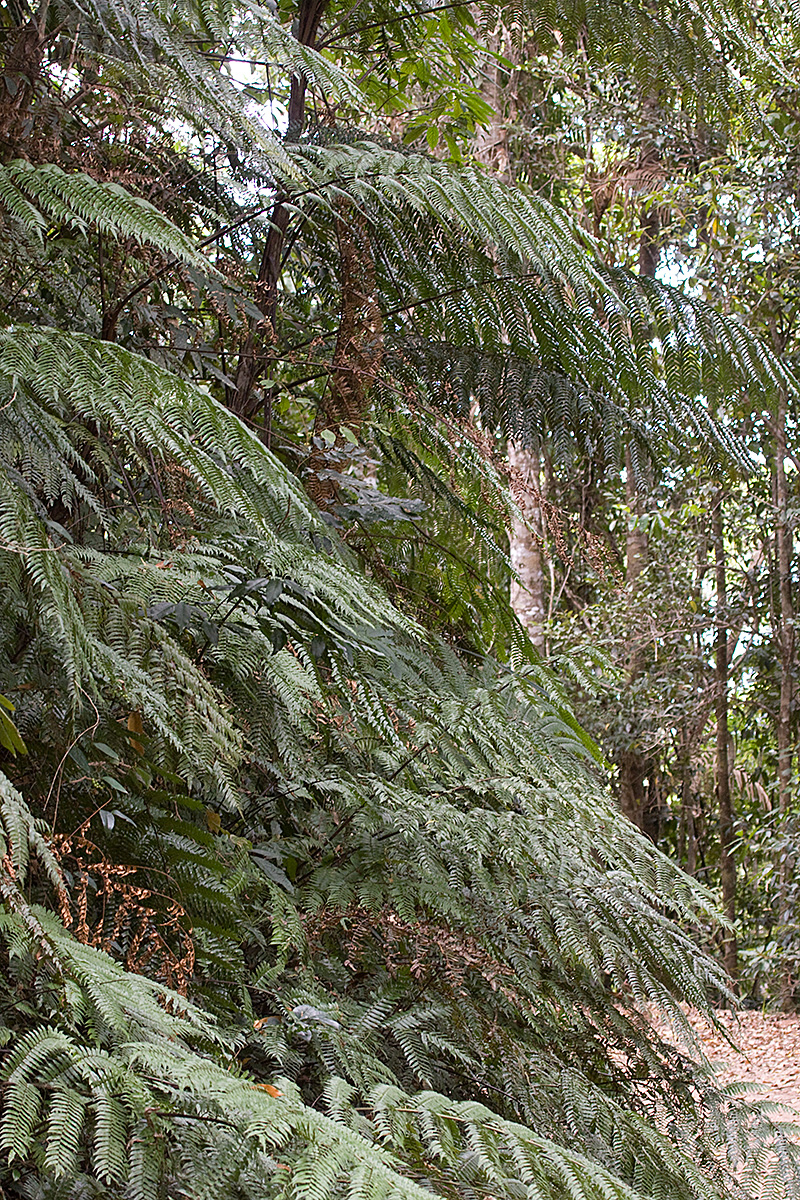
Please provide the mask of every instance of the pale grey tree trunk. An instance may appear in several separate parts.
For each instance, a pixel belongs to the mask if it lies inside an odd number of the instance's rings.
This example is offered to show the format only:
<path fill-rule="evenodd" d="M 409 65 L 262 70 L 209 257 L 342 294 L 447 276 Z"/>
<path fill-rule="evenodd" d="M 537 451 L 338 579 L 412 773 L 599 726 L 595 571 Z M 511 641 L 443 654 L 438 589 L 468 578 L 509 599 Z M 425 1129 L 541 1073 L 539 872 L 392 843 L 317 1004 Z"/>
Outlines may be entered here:
<path fill-rule="evenodd" d="M 719 814 L 719 857 L 723 910 L 729 921 L 734 922 L 736 915 L 736 870 L 733 854 L 734 818 L 730 787 L 730 775 L 728 701 L 729 663 L 726 564 L 723 512 L 724 493 L 721 488 L 716 491 L 711 512 L 711 523 L 714 552 L 716 585 L 715 640 L 716 785 Z M 735 985 L 738 975 L 738 949 L 735 931 L 725 931 L 723 942 L 723 956 L 726 969 Z"/>
<path fill-rule="evenodd" d="M 651 758 L 634 744 L 621 752 L 619 759 L 619 800 L 622 811 L 638 828 L 656 843 L 659 835 L 659 817 L 658 808 L 653 799 L 652 774 L 654 765 Z M 627 445 L 625 451 L 626 485 L 626 498 L 629 515 L 626 537 L 626 583 L 632 595 L 635 591 L 641 574 L 647 564 L 648 550 L 647 533 L 640 520 L 644 511 L 641 495 L 636 486 L 630 449 Z M 642 669 L 641 647 L 634 642 L 631 646 L 626 672 L 628 683 L 633 684 Z"/>
<path fill-rule="evenodd" d="M 545 577 L 543 551 L 543 521 L 539 454 L 509 441 L 508 448 L 509 465 L 515 480 L 518 502 L 525 520 L 514 519 L 510 532 L 510 559 L 519 580 L 512 580 L 510 596 L 511 605 L 533 644 L 541 653 L 544 649 L 546 608 L 545 599 Z"/>
<path fill-rule="evenodd" d="M 518 578 L 512 581 L 509 602 L 537 650 L 543 652 L 545 644 L 546 599 L 543 548 L 544 525 L 541 498 L 541 467 L 539 453 L 511 440 L 507 450 L 513 490 L 523 518 L 514 520 L 509 531 L 510 560 Z M 506 183 L 513 183 L 514 173 L 507 135 L 506 116 L 515 116 L 517 96 L 514 75 L 505 79 L 495 56 L 487 56 L 483 63 L 482 94 L 495 111 L 497 117 L 489 126 L 479 129 L 473 146 L 476 158 Z M 518 49 L 510 33 L 499 22 L 487 42 L 487 48 L 513 63 L 518 59 Z"/>
<path fill-rule="evenodd" d="M 642 524 L 643 509 L 642 498 L 635 484 L 630 446 L 626 446 L 625 453 L 626 483 L 626 498 L 629 515 L 628 527 L 626 535 L 626 580 L 629 587 L 633 588 L 647 562 L 648 547 L 646 531 Z"/>
<path fill-rule="evenodd" d="M 791 734 L 791 716 L 793 696 L 794 622 L 791 580 L 792 535 L 788 518 L 788 492 L 785 468 L 787 399 L 786 392 L 782 389 L 779 398 L 776 431 L 776 452 L 774 473 L 776 517 L 775 535 L 780 609 L 780 620 L 778 637 L 780 665 L 780 695 L 777 731 L 778 761 L 778 791 L 780 812 L 787 812 L 791 802 L 792 751 Z"/>
<path fill-rule="evenodd" d="M 773 478 L 775 513 L 775 554 L 778 578 L 779 616 L 777 635 L 780 675 L 780 691 L 776 735 L 778 758 L 778 796 L 779 810 L 783 815 L 789 810 L 792 799 L 792 774 L 793 760 L 792 733 L 793 677 L 795 645 L 793 603 L 791 583 L 792 535 L 788 514 L 788 491 L 785 467 L 786 445 L 787 392 L 781 388 L 778 401 L 775 443 L 775 460 Z M 778 864 L 778 926 L 785 927 L 795 920 L 789 904 L 790 879 L 793 867 L 791 857 L 782 852 Z M 794 980 L 791 971 L 783 971 L 780 988 L 781 1007 L 786 1011 L 793 1011 Z"/>

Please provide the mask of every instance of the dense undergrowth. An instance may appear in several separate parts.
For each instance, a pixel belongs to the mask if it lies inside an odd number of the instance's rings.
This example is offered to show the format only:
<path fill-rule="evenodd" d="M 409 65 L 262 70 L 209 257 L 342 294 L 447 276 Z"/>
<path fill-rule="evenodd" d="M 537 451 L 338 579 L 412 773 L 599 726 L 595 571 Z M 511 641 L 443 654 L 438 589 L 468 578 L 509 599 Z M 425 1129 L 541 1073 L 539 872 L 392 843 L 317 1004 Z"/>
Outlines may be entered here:
<path fill-rule="evenodd" d="M 437 389 L 436 340 L 490 356 L 492 338 L 553 383 L 540 394 L 539 422 L 585 440 L 600 413 L 610 455 L 624 429 L 642 451 L 662 441 L 672 413 L 693 413 L 697 438 L 724 449 L 727 439 L 696 402 L 697 387 L 776 378 L 758 345 L 701 310 L 595 266 L 556 213 L 469 170 L 370 144 L 281 143 L 215 64 L 208 12 L 97 7 L 91 35 L 75 7 L 50 5 L 40 20 L 3 24 L 6 66 L 20 77 L 3 110 L 2 243 L 8 257 L 0 347 L 0 677 L 2 698 L 2 1188 L 23 1197 L 328 1197 L 689 1198 L 797 1194 L 796 1152 L 766 1114 L 707 1077 L 646 1024 L 645 1004 L 673 1013 L 726 991 L 720 967 L 695 949 L 692 927 L 717 920 L 712 898 L 621 818 L 594 769 L 598 752 L 571 715 L 559 680 L 544 670 L 504 599 L 503 519 L 515 506 L 491 453 L 484 453 L 459 404 L 477 394 L 484 429 L 520 433 L 526 388 L 508 405 L 487 385 Z M 249 208 L 257 185 L 268 207 L 293 194 L 300 243 L 283 279 L 282 352 L 259 284 L 247 279 L 266 231 Z M 349 96 L 356 88 L 333 62 L 295 44 L 269 12 L 245 6 L 231 21 L 244 47 Z M 469 299 L 411 327 L 396 314 L 395 291 L 425 279 L 456 280 Z M 243 388 L 229 364 L 234 348 L 282 377 Z M 212 131 L 232 170 L 223 187 L 197 130 Z M 652 328 L 679 329 L 653 362 Z M 310 366 L 292 350 L 304 331 L 316 357 Z M 517 308 L 499 274 L 520 274 Z M 33 47 L 40 58 L 27 75 L 15 58 Z"/>

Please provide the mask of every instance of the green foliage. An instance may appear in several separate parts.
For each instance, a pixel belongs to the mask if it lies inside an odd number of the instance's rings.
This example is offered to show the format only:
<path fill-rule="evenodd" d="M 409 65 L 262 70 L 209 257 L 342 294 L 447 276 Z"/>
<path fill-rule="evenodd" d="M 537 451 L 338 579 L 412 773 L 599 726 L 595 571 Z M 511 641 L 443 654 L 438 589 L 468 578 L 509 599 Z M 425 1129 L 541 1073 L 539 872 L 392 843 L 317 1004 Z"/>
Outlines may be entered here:
<path fill-rule="evenodd" d="M 777 59 L 771 79 L 760 75 L 751 58 L 741 78 L 752 102 L 687 118 L 685 102 L 666 86 L 651 92 L 633 68 L 610 74 L 592 61 L 579 74 L 558 58 L 523 62 L 515 93 L 520 115 L 537 102 L 536 116 L 508 130 L 516 167 L 592 228 L 607 261 L 637 266 L 645 243 L 655 237 L 658 279 L 680 280 L 686 295 L 703 298 L 760 335 L 790 368 L 796 363 L 797 253 L 795 90 L 787 77 L 797 51 L 790 12 L 771 10 L 768 53 Z M 708 511 L 719 474 L 710 462 L 700 471 L 659 475 L 631 454 L 643 495 L 634 504 L 622 478 L 602 477 L 591 445 L 563 468 L 561 448 L 553 439 L 541 447 L 549 504 L 562 512 L 563 543 L 551 537 L 544 557 L 551 569 L 549 650 L 574 655 L 588 638 L 609 650 L 625 682 L 575 691 L 577 709 L 622 776 L 625 758 L 636 757 L 642 806 L 650 833 L 700 877 L 715 884 L 719 877 L 718 815 L 714 761 L 713 565 L 710 560 Z M 790 545 L 789 594 L 796 605 L 796 545 L 793 538 L 798 480 L 791 461 L 796 431 L 796 385 L 787 379 L 783 389 L 787 407 L 786 497 L 776 502 L 776 396 L 734 391 L 714 399 L 716 419 L 750 447 L 749 484 L 727 482 L 725 501 L 728 586 L 731 787 L 737 816 L 738 929 L 742 962 L 740 990 L 748 1005 L 789 1004 L 797 981 L 792 839 L 795 781 L 780 795 L 777 741 L 782 683 L 796 695 L 795 645 L 781 663 L 793 634 L 782 627 L 778 539 L 783 529 Z M 634 586 L 619 590 L 632 526 L 647 545 L 648 566 Z M 797 752 L 796 701 L 790 705 L 790 753 Z"/>
<path fill-rule="evenodd" d="M 133 196 L 118 184 L 99 182 L 84 174 L 67 174 L 53 163 L 36 167 L 22 160 L 0 166 L 0 199 L 4 208 L 30 233 L 40 239 L 47 230 L 49 221 L 75 226 L 83 231 L 91 228 L 102 234 L 123 240 L 129 238 L 141 243 L 147 243 L 185 263 L 211 269 L 191 240 L 177 228 L 157 209 L 140 198 Z"/>
<path fill-rule="evenodd" d="M 24 742 L 20 736 L 12 718 L 9 714 L 14 712 L 14 705 L 5 697 L 0 695 L 0 746 L 14 755 L 27 752 Z"/>
<path fill-rule="evenodd" d="M 414 1191 L 418 1165 L 435 1154 L 434 1186 L 471 1188 L 502 1180 L 536 1182 L 545 1196 L 647 1195 L 648 1180 L 666 1172 L 674 1196 L 719 1195 L 711 1149 L 697 1141 L 693 1167 L 646 1120 L 653 1085 L 676 1119 L 686 1103 L 683 1063 L 666 1047 L 649 1045 L 623 998 L 670 1007 L 673 994 L 701 1003 L 706 986 L 724 987 L 718 971 L 662 913 L 665 902 L 688 918 L 710 900 L 627 826 L 584 774 L 582 743 L 559 717 L 541 671 L 466 670 L 451 651 L 417 631 L 343 558 L 312 546 L 319 525 L 286 469 L 208 395 L 118 348 L 48 330 L 7 332 L 2 357 L 8 421 L 39 433 L 22 476 L 19 440 L 8 446 L 3 627 L 13 645 L 22 611 L 30 625 L 25 655 L 12 665 L 21 731 L 58 776 L 58 825 L 103 846 L 105 863 L 128 863 L 150 916 L 149 936 L 174 947 L 150 958 L 150 968 L 177 979 L 178 929 L 150 897 L 165 876 L 191 926 L 197 965 L 191 988 L 225 1016 L 220 1032 L 188 1001 L 130 974 L 97 949 L 79 943 L 8 883 L 10 982 L 31 1000 L 5 1002 L 14 1049 L 6 1063 L 6 1141 L 12 1171 L 129 1187 L 135 1196 L 174 1178 L 202 1180 L 210 1154 L 230 1162 L 214 1185 L 260 1193 L 261 1181 L 290 1164 L 298 1187 L 326 1197 L 346 1175 L 371 1194 Z M 103 875 L 57 839 L 64 877 L 16 791 L 8 788 L 5 821 L 17 881 L 32 843 L 47 869 L 36 888 L 53 887 L 78 936 L 142 966 L 133 913 L 117 924 L 97 913 L 86 892 L 83 925 L 72 917 L 81 873 Z M 163 499 L 135 473 L 144 454 L 151 474 L 170 455 L 193 513 L 183 547 L 168 550 Z M 57 528 L 45 515 L 44 450 L 63 465 L 56 494 L 67 511 Z M 650 1139 L 647 1159 L 619 1154 L 630 1121 Z M 334 1122 L 301 1104 L 327 1079 Z M 234 931 L 241 905 L 250 926 L 247 974 Z M 278 1082 L 281 1098 L 254 1087 L 288 1070 L 301 1088 Z M 578 1155 L 562 1141 L 566 1112 L 584 1151 Z M 248 979 L 256 1014 L 234 1017 Z M 120 510 L 126 475 L 139 505 Z M 435 1090 L 407 1103 L 394 1088 Z M 252 1075 L 234 1067 L 246 1045 Z M 602 1079 L 629 1098 L 611 1102 Z M 36 793 L 48 781 L 46 771 L 30 779 Z M 487 1086 L 493 1111 L 475 1102 Z M 417 1133 L 402 1110 L 419 1110 Z"/>
<path fill-rule="evenodd" d="M 739 449 L 707 404 L 727 392 L 780 386 L 789 377 L 752 337 L 671 290 L 606 269 L 555 207 L 476 171 L 385 146 L 368 112 L 366 133 L 336 125 L 334 98 L 352 118 L 380 86 L 345 74 L 377 9 L 312 13 L 215 4 L 89 6 L 89 17 L 55 1 L 36 27 L 3 15 L 3 53 L 16 92 L 2 100 L 4 245 L 26 236 L 31 258 L 4 273 L 0 363 L 0 688 L 15 710 L 3 708 L 2 1188 L 20 1197 L 399 1197 L 491 1195 L 555 1200 L 744 1198 L 759 1174 L 787 1198 L 798 1180 L 794 1151 L 783 1132 L 655 1035 L 643 1013 L 651 1004 L 687 1030 L 681 1003 L 704 1006 L 727 982 L 691 936 L 716 920 L 713 898 L 623 821 L 600 779 L 597 749 L 572 716 L 562 682 L 545 669 L 507 606 L 504 525 L 514 511 L 496 447 L 509 434 L 535 446 L 549 436 L 568 455 L 601 444 L 609 466 L 631 436 L 642 462 L 686 427 L 708 453 Z M 386 74 L 392 100 L 422 92 L 453 142 L 485 114 L 469 85 L 461 113 L 440 64 L 425 77 L 406 68 L 420 45 L 468 68 L 472 18 L 411 11 Z M 276 136 L 278 105 L 298 96 L 299 76 L 330 119 Z M 289 35 L 288 17 L 323 20 L 321 52 Z M 240 54 L 257 69 L 253 83 L 237 86 L 228 69 Z M 319 420 L 333 400 L 352 402 L 352 422 Z M 259 369 L 243 401 L 239 377 L 250 356 Z M 323 512 L 308 498 L 325 483 L 337 485 Z"/>

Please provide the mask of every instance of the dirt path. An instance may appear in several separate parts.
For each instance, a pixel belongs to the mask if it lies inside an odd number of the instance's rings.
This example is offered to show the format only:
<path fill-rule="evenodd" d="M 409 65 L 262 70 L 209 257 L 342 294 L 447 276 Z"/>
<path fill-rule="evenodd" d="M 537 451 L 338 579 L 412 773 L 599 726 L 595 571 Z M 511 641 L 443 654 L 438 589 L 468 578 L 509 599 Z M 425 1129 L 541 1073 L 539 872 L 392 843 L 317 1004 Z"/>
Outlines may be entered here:
<path fill-rule="evenodd" d="M 758 1085 L 763 1097 L 793 1108 L 800 1118 L 800 1016 L 757 1012 L 732 1013 L 723 1011 L 718 1015 L 742 1051 L 738 1054 L 700 1015 L 689 1012 L 689 1020 L 698 1034 L 708 1058 L 720 1068 L 722 1081 L 744 1081 Z"/>

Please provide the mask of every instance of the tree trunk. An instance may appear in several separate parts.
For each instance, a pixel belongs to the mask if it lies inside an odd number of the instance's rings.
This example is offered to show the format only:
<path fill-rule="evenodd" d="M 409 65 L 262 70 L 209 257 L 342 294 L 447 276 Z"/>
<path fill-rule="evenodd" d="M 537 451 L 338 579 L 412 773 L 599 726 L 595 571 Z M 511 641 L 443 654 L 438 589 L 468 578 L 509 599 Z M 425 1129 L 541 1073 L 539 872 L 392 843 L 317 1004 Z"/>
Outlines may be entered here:
<path fill-rule="evenodd" d="M 714 548 L 716 588 L 715 671 L 715 699 L 716 733 L 715 749 L 716 783 L 719 817 L 719 856 L 723 910 L 728 921 L 734 922 L 736 914 L 736 870 L 733 855 L 734 822 L 730 788 L 728 697 L 728 636 L 726 570 L 723 515 L 724 492 L 721 488 L 716 491 L 711 512 L 712 538 Z M 725 966 L 735 987 L 738 974 L 738 951 L 735 931 L 725 930 L 723 942 L 723 954 Z"/>
<path fill-rule="evenodd" d="M 785 814 L 791 806 L 793 756 L 791 735 L 793 698 L 794 634 L 793 603 L 791 585 L 792 535 L 788 517 L 788 492 L 785 468 L 786 440 L 787 393 L 781 388 L 778 400 L 774 474 L 775 544 L 780 614 L 776 640 L 779 655 L 780 691 L 776 734 L 778 761 L 778 801 L 780 814 Z M 789 887 L 793 864 L 785 851 L 780 854 L 778 865 L 778 927 L 783 930 L 794 920 L 789 904 Z M 780 988 L 781 1007 L 789 1012 L 793 1007 L 794 982 L 791 971 L 783 970 Z"/>
<path fill-rule="evenodd" d="M 341 296 L 340 320 L 329 383 L 318 407 L 314 429 L 314 440 L 304 481 L 307 492 L 319 507 L 326 508 L 335 500 L 337 489 L 332 479 L 323 477 L 331 462 L 319 436 L 325 431 L 333 432 L 340 450 L 344 444 L 340 431 L 343 425 L 357 433 L 366 413 L 370 389 L 380 369 L 383 356 L 383 315 L 376 294 L 375 263 L 367 223 L 352 205 L 340 198 L 337 202 L 336 232 L 340 258 Z"/>
<path fill-rule="evenodd" d="M 619 796 L 622 812 L 656 844 L 660 831 L 660 815 L 652 784 L 653 762 L 635 746 L 621 753 L 619 764 Z M 643 513 L 642 499 L 635 482 L 630 444 L 625 446 L 626 498 L 630 516 L 626 536 L 626 579 L 629 589 L 633 591 L 647 562 L 647 534 L 640 524 Z M 639 254 L 639 274 L 650 278 L 654 277 L 660 255 L 660 226 L 657 210 L 653 207 L 642 211 Z M 628 681 L 632 684 L 641 670 L 641 655 L 638 646 L 633 646 L 628 665 Z"/>
<path fill-rule="evenodd" d="M 695 876 L 697 865 L 697 844 L 694 805 L 693 770 L 693 743 L 688 729 L 684 729 L 681 735 L 677 763 L 680 775 L 680 806 L 678 820 L 677 852 L 679 861 L 688 875 Z"/>
<path fill-rule="evenodd" d="M 625 452 L 626 484 L 626 499 L 630 516 L 626 536 L 626 581 L 632 590 L 646 564 L 648 548 L 646 531 L 641 524 L 643 509 L 641 496 L 637 489 L 634 477 L 630 447 L 626 445 Z"/>
<path fill-rule="evenodd" d="M 785 470 L 787 395 L 782 389 L 779 397 L 776 432 L 775 484 L 776 526 L 775 536 L 780 608 L 780 623 L 778 640 L 780 663 L 780 698 L 777 731 L 778 763 L 778 791 L 780 812 L 786 813 L 791 801 L 792 754 L 791 727 L 793 692 L 794 627 L 791 579 L 792 535 L 788 520 L 788 494 Z"/>
<path fill-rule="evenodd" d="M 661 247 L 661 235 L 660 222 L 658 210 L 654 205 L 641 211 L 641 230 L 639 248 L 639 275 L 654 279 L 660 259 Z"/>
<path fill-rule="evenodd" d="M 508 442 L 508 457 L 513 479 L 519 486 L 517 499 L 525 520 L 513 520 L 509 538 L 511 563 L 520 580 L 511 580 L 510 604 L 537 650 L 543 653 L 545 641 L 545 580 L 543 554 L 543 517 L 541 503 L 541 481 L 539 455 L 514 443 Z"/>
<path fill-rule="evenodd" d="M 518 62 L 518 51 L 514 41 L 500 21 L 487 40 L 487 49 L 492 53 L 483 60 L 481 94 L 495 112 L 495 119 L 487 126 L 480 126 L 475 134 L 474 147 L 475 158 L 506 183 L 513 183 L 514 175 L 508 144 L 505 114 L 516 115 L 516 104 L 517 98 L 512 75 L 506 84 L 501 77 L 501 66 L 496 55 L 501 54 L 509 62 Z"/>
<path fill-rule="evenodd" d="M 269 354 L 262 343 L 274 344 L 276 336 L 277 298 L 285 238 L 291 214 L 286 195 L 277 194 L 270 218 L 270 230 L 263 248 L 255 288 L 256 301 L 263 315 L 261 330 L 252 323 L 240 347 L 235 385 L 228 397 L 229 407 L 244 418 L 252 418 L 264 404 L 264 439 L 269 441 L 268 400 L 254 392 L 268 362 Z M 297 40 L 301 45 L 313 47 L 328 0 L 302 0 L 297 21 Z M 303 75 L 293 75 L 291 85 L 288 118 L 288 133 L 290 137 L 298 137 L 304 125 L 307 81 Z"/>
<path fill-rule="evenodd" d="M 540 453 L 510 439 L 507 450 L 513 492 L 523 516 L 522 520 L 514 519 L 509 530 L 509 556 L 519 581 L 511 580 L 510 605 L 539 653 L 545 652 L 546 601 L 543 544 L 544 523 L 541 501 Z M 483 61 L 482 94 L 497 115 L 489 126 L 478 129 L 474 142 L 475 157 L 505 183 L 513 183 L 514 173 L 508 144 L 505 114 L 515 115 L 517 98 L 513 70 L 507 82 L 503 80 L 501 66 L 495 54 L 501 54 L 510 63 L 518 58 L 517 46 L 509 33 L 500 22 L 488 39 L 487 48 L 494 53 Z"/>
<path fill-rule="evenodd" d="M 640 830 L 654 842 L 658 840 L 660 829 L 659 809 L 653 784 L 653 764 L 650 758 L 634 745 L 622 752 L 619 759 L 619 798 L 622 811 Z M 630 516 L 626 536 L 626 581 L 632 594 L 647 562 L 648 547 L 646 530 L 640 524 L 643 509 L 642 500 L 635 483 L 630 448 L 626 446 L 625 455 L 626 477 L 626 497 Z M 634 643 L 628 660 L 627 673 L 628 684 L 632 684 L 642 670 L 641 648 Z"/>
<path fill-rule="evenodd" d="M 694 878 L 697 872 L 697 836 L 692 778 L 693 770 L 690 762 L 684 768 L 684 777 L 682 787 L 682 801 L 686 826 L 686 873 Z"/>

